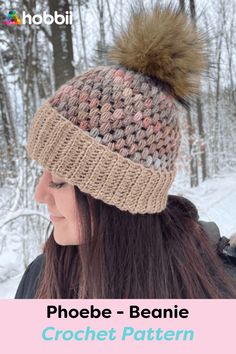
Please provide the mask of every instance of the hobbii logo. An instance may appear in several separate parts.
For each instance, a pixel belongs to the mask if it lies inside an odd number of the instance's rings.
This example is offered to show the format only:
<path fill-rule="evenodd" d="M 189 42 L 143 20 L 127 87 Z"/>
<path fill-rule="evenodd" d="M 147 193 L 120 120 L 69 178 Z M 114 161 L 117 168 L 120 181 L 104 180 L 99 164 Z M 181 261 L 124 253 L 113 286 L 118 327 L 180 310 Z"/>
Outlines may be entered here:
<path fill-rule="evenodd" d="M 55 24 L 60 25 L 64 25 L 62 24 L 68 25 L 72 25 L 72 11 L 67 11 L 66 10 L 65 15 L 60 14 L 59 15 L 57 11 L 54 11 L 54 15 L 49 14 L 45 12 L 44 10 L 42 15 L 40 14 L 31 15 L 23 11 L 21 21 L 22 19 L 22 24 L 30 24 L 39 25 L 43 23 L 47 25 L 50 25 L 55 22 Z"/>

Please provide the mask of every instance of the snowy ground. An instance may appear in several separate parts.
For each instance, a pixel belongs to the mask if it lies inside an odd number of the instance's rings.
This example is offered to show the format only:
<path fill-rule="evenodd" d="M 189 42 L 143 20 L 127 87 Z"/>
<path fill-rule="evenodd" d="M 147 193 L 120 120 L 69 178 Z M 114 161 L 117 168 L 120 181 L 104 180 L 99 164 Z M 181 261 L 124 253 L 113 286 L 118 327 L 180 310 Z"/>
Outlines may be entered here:
<path fill-rule="evenodd" d="M 14 277 L 7 281 L 0 284 L 0 299 L 9 299 L 14 298 L 17 287 L 20 281 L 23 274 L 22 273 Z"/>
<path fill-rule="evenodd" d="M 201 220 L 210 221 L 214 221 L 219 227 L 222 236 L 230 237 L 236 230 L 236 173 L 232 174 L 224 175 L 206 181 L 196 188 L 185 188 L 179 182 L 173 186 L 173 194 L 180 194 L 192 201 L 196 205 Z"/>
<path fill-rule="evenodd" d="M 215 221 L 220 229 L 222 235 L 229 237 L 236 231 L 236 173 L 219 177 L 213 178 L 203 183 L 196 188 L 191 189 L 189 188 L 184 188 L 184 184 L 178 178 L 171 189 L 170 193 L 174 194 L 183 195 L 194 203 L 198 209 L 201 220 L 211 221 Z M 0 284 L 0 299 L 7 298 L 13 298 L 22 274 L 14 277 L 7 281 Z"/>

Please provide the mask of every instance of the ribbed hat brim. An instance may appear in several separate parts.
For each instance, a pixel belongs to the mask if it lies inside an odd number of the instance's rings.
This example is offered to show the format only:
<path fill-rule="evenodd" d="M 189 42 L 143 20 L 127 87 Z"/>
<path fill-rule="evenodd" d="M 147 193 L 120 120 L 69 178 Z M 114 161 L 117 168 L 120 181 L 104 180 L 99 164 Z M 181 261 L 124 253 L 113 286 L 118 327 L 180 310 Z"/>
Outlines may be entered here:
<path fill-rule="evenodd" d="M 30 157 L 35 160 L 45 169 L 61 177 L 70 184 L 78 186 L 81 191 L 101 200 L 107 204 L 115 206 L 121 210 L 133 213 L 158 213 L 165 209 L 167 201 L 168 190 L 173 181 L 176 171 L 158 171 L 143 166 L 110 150 L 105 146 L 99 143 L 84 131 L 62 116 L 46 102 L 37 112 L 30 127 L 27 145 L 27 150 Z"/>

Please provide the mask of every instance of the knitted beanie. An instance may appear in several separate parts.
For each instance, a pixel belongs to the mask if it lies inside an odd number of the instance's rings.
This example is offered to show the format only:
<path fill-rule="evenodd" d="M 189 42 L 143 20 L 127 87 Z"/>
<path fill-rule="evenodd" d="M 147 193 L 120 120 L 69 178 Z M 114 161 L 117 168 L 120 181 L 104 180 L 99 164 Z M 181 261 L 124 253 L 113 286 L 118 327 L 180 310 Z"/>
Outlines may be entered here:
<path fill-rule="evenodd" d="M 27 146 L 29 156 L 50 172 L 61 177 L 68 183 L 78 186 L 81 191 L 125 211 L 144 214 L 161 212 L 166 206 L 168 190 L 174 178 L 176 171 L 175 164 L 180 144 L 180 132 L 178 119 L 179 109 L 179 102 L 187 102 L 198 90 L 200 76 L 206 65 L 203 39 L 185 14 L 175 9 L 155 7 L 152 11 L 141 8 L 132 12 L 127 28 L 115 39 L 114 44 L 109 53 L 109 58 L 113 60 L 112 65 L 93 68 L 75 77 L 60 87 L 37 111 L 30 127 Z"/>

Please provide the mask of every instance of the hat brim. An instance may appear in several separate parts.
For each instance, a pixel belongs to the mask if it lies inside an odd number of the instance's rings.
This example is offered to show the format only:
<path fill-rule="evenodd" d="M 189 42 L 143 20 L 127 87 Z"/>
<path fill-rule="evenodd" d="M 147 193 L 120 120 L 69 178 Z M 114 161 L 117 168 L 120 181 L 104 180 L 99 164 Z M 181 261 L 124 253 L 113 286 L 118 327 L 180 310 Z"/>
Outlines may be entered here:
<path fill-rule="evenodd" d="M 160 171 L 145 167 L 111 150 L 107 147 L 99 143 L 87 133 L 61 115 L 46 102 L 36 113 L 31 125 L 29 132 L 27 146 L 27 150 L 30 157 L 35 160 L 45 169 L 59 176 L 63 177 L 66 182 L 78 186 L 81 191 L 89 194 L 94 198 L 99 199 L 108 204 L 115 206 L 121 210 L 128 211 L 133 214 L 158 213 L 166 208 L 168 191 L 176 174 L 176 170 L 170 171 Z"/>

